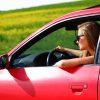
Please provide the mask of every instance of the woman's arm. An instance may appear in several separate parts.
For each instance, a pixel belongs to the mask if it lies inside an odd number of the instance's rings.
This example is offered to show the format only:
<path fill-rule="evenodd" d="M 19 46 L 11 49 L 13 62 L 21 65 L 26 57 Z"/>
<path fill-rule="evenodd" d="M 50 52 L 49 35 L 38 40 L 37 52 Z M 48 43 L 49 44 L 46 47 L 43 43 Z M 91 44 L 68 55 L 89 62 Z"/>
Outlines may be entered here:
<path fill-rule="evenodd" d="M 69 67 L 73 67 L 86 64 L 92 64 L 94 61 L 94 56 L 87 56 L 89 57 L 77 58 L 66 60 L 66 59 L 58 61 L 54 66 L 61 67 L 59 68 Z"/>
<path fill-rule="evenodd" d="M 68 53 L 68 52 L 73 54 L 79 57 L 83 56 L 84 51 L 71 49 L 69 48 L 64 48 L 60 46 L 56 47 L 55 50 L 56 50 Z"/>

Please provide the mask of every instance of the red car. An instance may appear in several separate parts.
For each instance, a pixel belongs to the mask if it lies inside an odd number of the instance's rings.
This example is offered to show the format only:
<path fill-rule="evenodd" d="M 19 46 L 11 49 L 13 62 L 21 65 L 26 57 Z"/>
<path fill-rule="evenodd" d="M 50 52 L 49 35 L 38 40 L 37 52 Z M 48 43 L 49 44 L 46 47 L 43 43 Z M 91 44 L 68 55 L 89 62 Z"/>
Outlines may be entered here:
<path fill-rule="evenodd" d="M 56 67 L 52 66 L 54 63 L 63 58 L 70 59 L 74 57 L 74 55 L 66 54 L 65 54 L 61 52 L 54 52 L 53 49 L 59 45 L 65 46 L 66 47 L 73 48 L 77 49 L 73 42 L 77 24 L 81 23 L 85 21 L 96 21 L 100 22 L 100 6 L 97 6 L 93 7 L 74 12 L 67 14 L 56 19 L 52 21 L 28 37 L 19 44 L 12 50 L 8 53 L 0 57 L 0 99 L 3 100 L 100 100 L 100 47 L 100 40 L 99 38 L 95 54 L 94 64 L 83 65 L 81 66 L 77 66 L 73 68 L 67 68 L 63 69 Z"/>

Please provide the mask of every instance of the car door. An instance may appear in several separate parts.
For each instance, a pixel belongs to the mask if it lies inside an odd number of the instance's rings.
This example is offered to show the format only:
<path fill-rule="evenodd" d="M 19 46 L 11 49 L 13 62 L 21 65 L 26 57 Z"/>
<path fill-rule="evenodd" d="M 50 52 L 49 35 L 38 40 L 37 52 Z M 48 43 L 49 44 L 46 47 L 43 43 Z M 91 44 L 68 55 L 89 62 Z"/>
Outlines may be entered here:
<path fill-rule="evenodd" d="M 33 78 L 32 77 L 29 70 L 30 77 L 29 75 L 30 79 L 32 78 L 32 83 L 34 83 L 34 86 L 36 90 L 35 89 L 37 96 L 36 94 L 36 98 L 47 100 L 56 100 L 54 99 L 61 100 L 68 100 L 66 99 L 73 100 L 97 100 L 97 86 L 99 70 L 99 66 L 90 65 L 88 66 L 82 66 L 70 69 L 50 68 L 45 68 L 43 72 L 43 68 L 41 73 L 40 71 L 39 73 L 38 69 L 36 69 L 37 71 L 34 70 L 33 73 Z M 34 79 L 37 76 L 38 76 L 40 80 Z M 39 74 L 38 75 L 34 76 L 36 74 L 34 74 L 35 72 Z M 40 78 L 42 75 L 42 79 Z M 36 81 L 34 82 L 33 80 L 34 80 Z"/>
<path fill-rule="evenodd" d="M 72 68 L 61 69 L 56 67 L 37 67 L 31 68 L 33 67 L 25 68 L 20 68 L 5 70 L 0 70 L 0 98 L 3 100 L 23 100 L 21 99 L 28 100 L 62 100 L 68 100 L 66 99 L 73 100 L 97 100 L 97 86 L 99 70 L 99 66 L 91 65 L 86 65 L 88 66 L 83 66 Z"/>
<path fill-rule="evenodd" d="M 4 69 L 0 70 L 0 98 L 3 100 L 23 100 L 21 99 L 28 100 L 68 100 L 66 99 L 73 100 L 97 100 L 97 89 L 99 70 L 99 66 L 93 65 L 95 64 L 80 66 L 79 67 L 77 66 L 72 68 L 68 68 L 62 69 L 57 67 L 51 66 L 25 66 L 25 65 L 28 60 L 29 59 L 29 61 L 33 61 L 32 57 L 34 58 L 33 54 L 30 58 L 27 58 L 27 56 L 20 56 L 17 60 L 17 58 L 15 59 L 14 60 L 9 67 L 9 69 Z M 31 53 L 34 54 L 36 50 L 36 54 L 37 52 L 36 47 L 39 48 L 48 41 L 52 39 L 53 45 L 54 47 L 50 47 L 49 50 L 50 50 L 55 47 L 57 44 L 53 40 L 56 40 L 52 38 L 56 36 L 57 38 L 56 33 L 60 33 L 64 30 L 61 29 L 61 31 L 59 30 L 55 33 L 54 31 L 54 35 L 49 37 L 49 40 L 45 38 L 46 39 L 42 40 L 35 45 L 33 45 L 33 47 L 22 53 L 24 54 L 21 55 L 27 55 L 27 53 Z M 57 43 L 59 43 L 64 44 L 61 41 L 67 40 L 65 41 L 65 46 L 67 45 L 66 41 L 72 37 L 72 35 L 71 33 L 65 37 L 62 36 L 64 34 L 63 32 L 62 35 L 58 35 L 60 42 L 58 40 Z M 43 45 L 46 47 L 42 48 L 42 52 L 44 52 L 46 48 L 47 51 L 47 45 Z M 44 59 L 45 57 L 43 56 L 40 60 Z M 72 43 L 73 45 L 73 41 L 69 43 Z M 51 42 L 50 46 L 52 45 L 51 41 L 50 44 Z"/>

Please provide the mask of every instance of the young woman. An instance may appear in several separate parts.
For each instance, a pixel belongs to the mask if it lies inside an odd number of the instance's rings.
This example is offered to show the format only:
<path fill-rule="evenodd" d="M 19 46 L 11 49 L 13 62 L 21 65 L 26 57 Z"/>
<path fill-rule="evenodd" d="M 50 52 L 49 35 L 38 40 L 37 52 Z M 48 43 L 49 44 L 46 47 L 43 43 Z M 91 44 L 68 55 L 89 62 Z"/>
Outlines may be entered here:
<path fill-rule="evenodd" d="M 98 39 L 100 31 L 100 27 L 98 23 L 90 21 L 89 22 L 85 22 L 79 25 L 78 26 L 78 35 L 76 37 L 76 43 L 78 44 L 79 48 L 79 50 L 76 50 L 65 48 L 58 46 L 56 49 L 56 50 L 64 52 L 69 52 L 78 56 L 80 58 L 69 59 L 65 59 L 61 60 L 54 64 L 56 65 L 53 66 L 57 66 L 62 68 L 65 67 L 72 67 L 81 65 L 86 64 L 90 64 L 94 62 L 94 55 Z"/>

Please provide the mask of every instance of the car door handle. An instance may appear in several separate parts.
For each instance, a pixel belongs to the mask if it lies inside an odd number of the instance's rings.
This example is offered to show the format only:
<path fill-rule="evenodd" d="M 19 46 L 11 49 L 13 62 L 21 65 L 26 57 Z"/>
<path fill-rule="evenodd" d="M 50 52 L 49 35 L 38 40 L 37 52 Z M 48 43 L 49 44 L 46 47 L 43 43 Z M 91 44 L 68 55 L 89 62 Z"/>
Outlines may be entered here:
<path fill-rule="evenodd" d="M 76 84 L 72 83 L 71 85 L 71 89 L 86 89 L 87 88 L 87 84 L 85 83 L 74 83 Z"/>
<path fill-rule="evenodd" d="M 84 89 L 83 85 L 73 85 L 72 84 L 71 89 L 76 89 L 76 90 L 80 89 Z"/>
<path fill-rule="evenodd" d="M 72 92 L 76 95 L 80 95 L 81 94 L 83 90 L 87 88 L 87 84 L 72 84 L 71 87 Z"/>

